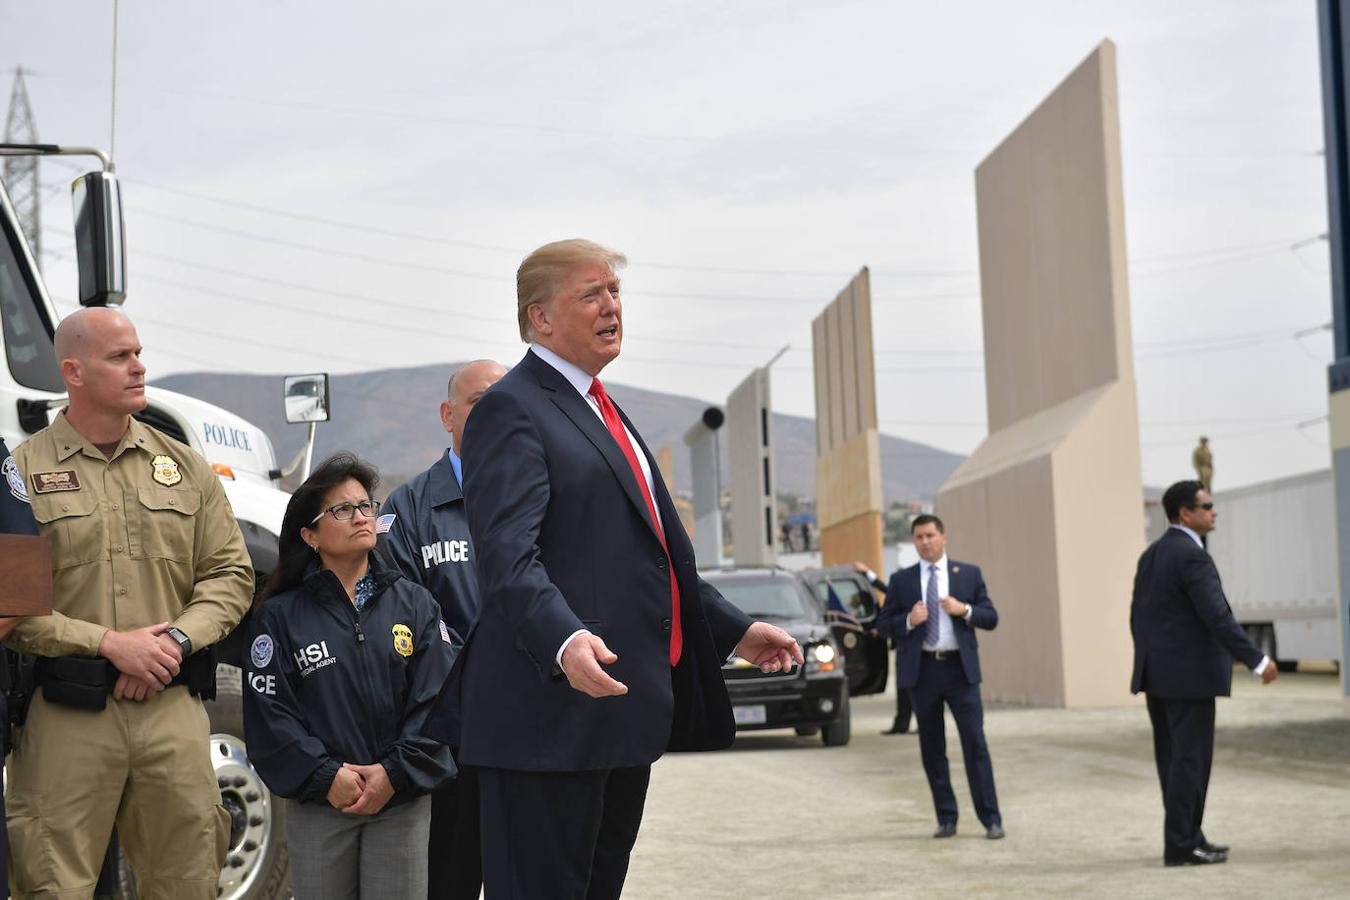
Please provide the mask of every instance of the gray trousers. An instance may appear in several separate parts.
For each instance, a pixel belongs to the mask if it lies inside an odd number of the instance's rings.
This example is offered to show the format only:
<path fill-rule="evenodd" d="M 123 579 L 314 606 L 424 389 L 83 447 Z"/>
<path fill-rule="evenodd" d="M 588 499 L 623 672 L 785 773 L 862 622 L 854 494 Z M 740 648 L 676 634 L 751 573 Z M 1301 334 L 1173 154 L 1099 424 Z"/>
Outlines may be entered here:
<path fill-rule="evenodd" d="M 287 835 L 291 867 L 294 900 L 423 900 L 427 897 L 428 847 L 431 802 L 429 795 L 385 810 L 374 816 L 347 815 L 325 804 L 287 802 Z"/>

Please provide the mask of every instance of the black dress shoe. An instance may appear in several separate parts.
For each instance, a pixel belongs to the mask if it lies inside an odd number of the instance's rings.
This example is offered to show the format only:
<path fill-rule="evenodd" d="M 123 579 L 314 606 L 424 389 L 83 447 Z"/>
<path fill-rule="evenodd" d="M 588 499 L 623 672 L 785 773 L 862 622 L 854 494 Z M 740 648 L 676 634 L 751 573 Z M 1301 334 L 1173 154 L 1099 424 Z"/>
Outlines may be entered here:
<path fill-rule="evenodd" d="M 894 723 L 890 728 L 882 732 L 883 735 L 907 734 L 909 730 L 907 726 L 901 726 Z"/>
<path fill-rule="evenodd" d="M 940 823 L 933 835 L 934 838 L 949 838 L 956 834 L 956 822 L 948 822 L 946 823 Z"/>
<path fill-rule="evenodd" d="M 1006 836 L 1003 827 L 997 823 L 987 827 L 986 832 L 987 839 L 993 840 L 1002 839 Z"/>
<path fill-rule="evenodd" d="M 1164 865 L 1170 867 L 1175 866 L 1216 864 L 1226 862 L 1227 858 L 1225 853 L 1206 850 L 1200 847 L 1196 847 L 1187 854 L 1172 856 L 1164 855 Z"/>
<path fill-rule="evenodd" d="M 1230 847 L 1226 845 L 1214 844 L 1203 838 L 1198 845 L 1199 849 L 1212 853 L 1228 854 Z"/>

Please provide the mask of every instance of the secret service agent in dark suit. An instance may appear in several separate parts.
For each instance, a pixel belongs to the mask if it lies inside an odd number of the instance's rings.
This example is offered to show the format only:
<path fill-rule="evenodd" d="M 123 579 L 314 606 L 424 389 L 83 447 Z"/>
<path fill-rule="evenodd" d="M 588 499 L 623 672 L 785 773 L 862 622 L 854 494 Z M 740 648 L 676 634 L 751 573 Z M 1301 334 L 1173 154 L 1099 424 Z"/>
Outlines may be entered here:
<path fill-rule="evenodd" d="M 1181 481 L 1168 488 L 1163 497 L 1163 507 L 1171 526 L 1141 555 L 1135 577 L 1130 622 L 1135 646 L 1131 692 L 1145 692 L 1154 738 L 1155 759 L 1165 807 L 1164 864 L 1171 866 L 1226 862 L 1228 847 L 1209 843 L 1201 829 L 1215 736 L 1215 697 L 1230 695 L 1233 659 L 1241 660 L 1267 683 L 1275 679 L 1278 667 L 1253 644 L 1235 619 L 1224 594 L 1215 564 L 1202 545 L 1202 538 L 1215 528 L 1216 514 L 1212 500 L 1200 481 Z"/>
<path fill-rule="evenodd" d="M 666 749 L 714 749 L 730 745 L 736 732 L 720 668 L 733 652 L 770 673 L 802 663 L 801 649 L 783 629 L 750 620 L 698 577 L 692 547 L 651 454 L 595 376 L 619 354 L 623 331 L 617 267 L 624 257 L 590 241 L 569 240 L 543 246 L 524 261 L 517 274 L 518 324 L 532 350 L 478 402 L 465 435 L 463 461 L 467 512 L 478 563 L 481 612 L 462 659 L 462 761 L 479 768 L 485 891 L 490 898 L 618 898 L 641 820 L 651 765 Z"/>
<path fill-rule="evenodd" d="M 896 713 L 891 727 L 881 733 L 884 735 L 908 734 L 912 715 L 912 702 L 908 691 L 897 684 L 895 689 L 896 695 Z M 888 583 L 878 577 L 876 573 L 861 562 L 854 562 L 854 569 L 865 577 L 873 587 L 883 595 L 883 599 L 888 590 Z M 899 645 L 893 641 L 896 651 L 896 672 L 899 668 Z"/>
<path fill-rule="evenodd" d="M 891 637 L 898 643 L 897 688 L 909 688 L 918 727 L 921 756 L 935 804 L 938 826 L 934 838 L 954 836 L 958 814 L 947 761 L 943 704 L 948 706 L 956 719 L 973 805 L 989 839 L 1005 837 L 996 795 L 990 755 L 984 734 L 976 628 L 994 629 L 999 617 L 990 599 L 978 566 L 947 560 L 945 527 L 937 516 L 921 515 L 911 525 L 912 539 L 922 562 L 893 574 L 876 628 Z"/>

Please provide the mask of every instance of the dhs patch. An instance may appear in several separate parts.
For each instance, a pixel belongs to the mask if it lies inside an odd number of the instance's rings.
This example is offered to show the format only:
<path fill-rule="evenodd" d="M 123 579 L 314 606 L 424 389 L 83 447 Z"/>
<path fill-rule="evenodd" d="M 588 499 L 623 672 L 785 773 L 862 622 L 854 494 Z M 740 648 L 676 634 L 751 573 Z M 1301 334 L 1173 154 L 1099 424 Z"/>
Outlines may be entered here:
<path fill-rule="evenodd" d="M 378 517 L 375 530 L 376 534 L 383 534 L 389 532 L 396 519 L 396 514 L 386 514 Z"/>
<path fill-rule="evenodd" d="M 253 642 L 250 649 L 250 657 L 254 667 L 259 669 L 266 668 L 272 660 L 274 652 L 274 641 L 268 634 L 260 634 Z"/>
<path fill-rule="evenodd" d="M 6 456 L 0 467 L 12 495 L 18 500 L 26 504 L 31 502 L 22 476 L 18 469 L 16 461 L 10 456 Z"/>

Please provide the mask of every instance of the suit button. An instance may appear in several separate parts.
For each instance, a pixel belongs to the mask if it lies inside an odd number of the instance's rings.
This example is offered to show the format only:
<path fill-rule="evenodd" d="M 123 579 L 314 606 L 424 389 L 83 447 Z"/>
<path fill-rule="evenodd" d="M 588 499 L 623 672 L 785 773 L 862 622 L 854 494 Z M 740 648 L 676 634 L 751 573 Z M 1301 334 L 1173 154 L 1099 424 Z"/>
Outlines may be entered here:
<path fill-rule="evenodd" d="M 671 627 L 671 618 L 664 618 L 662 621 L 662 627 L 663 631 L 670 631 Z"/>
<path fill-rule="evenodd" d="M 667 565 L 667 561 L 665 557 L 658 557 L 656 561 L 657 566 L 661 569 L 665 569 Z"/>

